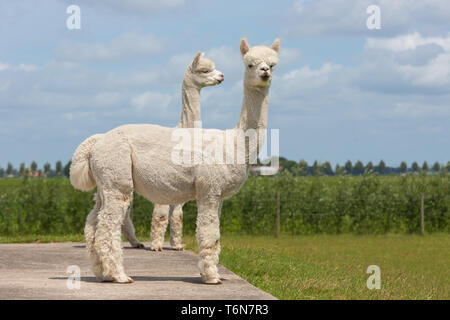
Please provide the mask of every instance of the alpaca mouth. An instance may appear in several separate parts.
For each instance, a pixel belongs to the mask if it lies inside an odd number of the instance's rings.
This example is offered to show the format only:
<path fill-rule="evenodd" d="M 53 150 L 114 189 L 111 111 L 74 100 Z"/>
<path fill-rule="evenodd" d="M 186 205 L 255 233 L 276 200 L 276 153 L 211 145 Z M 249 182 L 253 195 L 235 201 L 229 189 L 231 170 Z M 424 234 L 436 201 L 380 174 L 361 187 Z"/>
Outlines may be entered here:
<path fill-rule="evenodd" d="M 262 75 L 261 78 L 264 82 L 265 81 L 269 80 L 270 76 L 271 75 Z"/>

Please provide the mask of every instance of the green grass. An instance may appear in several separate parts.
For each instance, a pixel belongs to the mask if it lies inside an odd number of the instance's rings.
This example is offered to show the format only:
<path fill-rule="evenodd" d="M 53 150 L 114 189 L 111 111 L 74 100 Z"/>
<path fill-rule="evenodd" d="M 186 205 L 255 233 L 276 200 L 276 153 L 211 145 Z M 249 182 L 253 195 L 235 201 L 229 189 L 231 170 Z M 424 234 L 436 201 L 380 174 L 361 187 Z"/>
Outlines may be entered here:
<path fill-rule="evenodd" d="M 450 262 L 449 258 L 450 238 L 449 234 L 436 234 L 423 237 L 416 235 L 387 235 L 379 236 L 329 235 L 285 237 L 277 239 L 269 237 L 230 236 L 223 235 L 221 239 L 221 248 L 220 263 L 256 286 L 280 299 L 450 299 Z M 366 272 L 368 265 L 379 265 L 381 272 L 381 290 L 369 290 L 365 284 L 369 276 Z M 188 249 L 197 250 L 194 237 L 189 237 L 185 239 Z"/>
<path fill-rule="evenodd" d="M 62 242 L 84 242 L 85 240 L 83 235 L 79 234 L 70 234 L 68 235 L 26 235 L 8 236 L 0 235 L 0 243 L 41 243 Z"/>

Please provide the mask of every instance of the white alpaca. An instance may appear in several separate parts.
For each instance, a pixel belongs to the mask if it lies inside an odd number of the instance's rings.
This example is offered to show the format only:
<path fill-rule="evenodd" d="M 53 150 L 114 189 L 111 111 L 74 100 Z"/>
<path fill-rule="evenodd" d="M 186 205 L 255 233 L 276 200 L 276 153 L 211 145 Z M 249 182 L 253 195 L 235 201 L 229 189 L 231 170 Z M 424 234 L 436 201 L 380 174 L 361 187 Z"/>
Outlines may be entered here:
<path fill-rule="evenodd" d="M 223 81 L 224 77 L 221 72 L 215 69 L 215 65 L 212 60 L 204 58 L 202 53 L 199 52 L 187 69 L 185 75 L 182 86 L 182 112 L 180 121 L 177 127 L 184 128 L 194 128 L 196 122 L 201 122 L 200 90 L 207 86 L 213 86 L 219 84 Z M 184 246 L 182 243 L 182 218 L 183 220 L 182 204 L 176 205 L 163 205 L 155 204 L 152 218 L 151 233 L 151 250 L 157 251 L 161 251 L 168 222 L 170 221 L 170 243 L 172 248 L 176 250 L 183 250 Z"/>
<path fill-rule="evenodd" d="M 204 57 L 203 52 L 198 52 L 191 63 L 188 66 L 183 80 L 182 89 L 182 110 L 180 122 L 177 127 L 188 128 L 193 128 L 196 121 L 201 121 L 200 94 L 200 90 L 205 87 L 219 84 L 223 81 L 224 77 L 222 73 L 216 69 L 213 61 Z M 178 205 L 161 205 L 155 204 L 152 218 L 151 239 L 151 250 L 161 251 L 167 225 L 170 219 L 170 242 L 173 249 L 178 250 L 183 250 L 184 246 L 182 243 L 182 221 L 183 217 L 182 204 Z M 85 140 L 76 151 L 73 158 L 70 173 L 71 182 L 74 186 L 78 185 L 82 191 L 86 181 L 89 180 L 89 171 L 86 171 L 85 161 L 89 155 L 89 151 L 95 143 L 102 138 L 103 134 L 97 134 Z M 122 232 L 124 236 L 134 248 L 144 248 L 143 244 L 139 242 L 135 234 L 135 229 L 132 220 L 132 201 L 122 227 Z M 93 188 L 90 184 L 86 185 L 88 190 Z M 99 210 L 92 210 L 93 214 Z"/>
<path fill-rule="evenodd" d="M 245 38 L 241 40 L 240 49 L 246 69 L 244 79 L 244 93 L 241 113 L 238 125 L 233 129 L 227 131 L 202 128 L 201 133 L 210 137 L 215 141 L 224 141 L 232 134 L 234 147 L 238 155 L 244 153 L 247 161 L 243 163 L 222 164 L 188 163 L 180 165 L 172 161 L 173 152 L 179 145 L 171 139 L 177 130 L 185 130 L 193 136 L 197 129 L 178 129 L 146 124 L 121 126 L 108 132 L 88 150 L 87 146 L 81 148 L 88 153 L 84 178 L 77 180 L 83 184 L 74 186 L 84 190 L 97 186 L 96 205 L 86 224 L 86 242 L 95 275 L 101 280 L 110 280 L 121 283 L 134 282 L 123 270 L 121 242 L 121 227 L 134 190 L 150 201 L 160 204 L 183 203 L 190 200 L 196 200 L 198 209 L 196 234 L 199 252 L 199 268 L 203 282 L 210 284 L 221 283 L 217 267 L 220 248 L 219 241 L 220 237 L 219 218 L 222 201 L 238 192 L 248 176 L 250 154 L 254 156 L 262 143 L 262 139 L 250 140 L 243 145 L 237 143 L 236 136 L 242 131 L 265 129 L 267 125 L 268 94 L 272 76 L 272 67 L 278 62 L 279 40 L 275 40 L 271 47 L 261 46 L 250 48 Z M 206 154 L 207 144 L 199 151 L 201 155 Z M 229 141 L 221 149 L 228 149 Z"/>

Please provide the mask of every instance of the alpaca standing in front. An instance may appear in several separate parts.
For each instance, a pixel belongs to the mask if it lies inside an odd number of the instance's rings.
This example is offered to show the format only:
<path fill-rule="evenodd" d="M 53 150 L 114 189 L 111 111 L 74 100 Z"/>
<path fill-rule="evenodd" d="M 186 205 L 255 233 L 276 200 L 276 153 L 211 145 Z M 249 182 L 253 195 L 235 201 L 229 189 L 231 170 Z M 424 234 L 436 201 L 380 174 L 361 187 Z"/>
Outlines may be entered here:
<path fill-rule="evenodd" d="M 175 163 L 173 153 L 181 145 L 172 139 L 182 129 L 191 136 L 198 134 L 198 129 L 170 128 L 147 124 L 121 126 L 106 133 L 103 138 L 93 145 L 85 162 L 85 169 L 79 172 L 87 172 L 75 187 L 83 189 L 97 185 L 96 205 L 94 209 L 98 211 L 95 220 L 87 220 L 86 228 L 95 232 L 95 237 L 86 239 L 94 274 L 99 279 L 105 281 L 110 280 L 121 283 L 134 282 L 124 271 L 122 258 L 121 237 L 121 227 L 132 198 L 133 190 L 150 201 L 161 204 L 183 203 L 190 200 L 196 200 L 198 209 L 196 235 L 198 245 L 200 274 L 204 283 L 211 284 L 221 283 L 217 268 L 220 249 L 220 235 L 219 218 L 222 201 L 237 193 L 247 179 L 250 165 L 256 158 L 257 152 L 264 142 L 264 136 L 238 143 L 237 138 L 242 132 L 259 131 L 267 128 L 268 93 L 272 78 L 272 67 L 277 64 L 280 44 L 277 38 L 270 47 L 264 46 L 250 47 L 247 41 L 244 37 L 239 45 L 245 66 L 243 102 L 239 122 L 234 129 L 229 130 L 201 129 L 201 134 L 219 143 L 223 150 L 228 150 L 231 145 L 238 156 L 244 154 L 246 160 L 242 163 L 233 158 L 231 165 L 227 160 L 227 164 L 198 162 Z M 199 151 L 194 148 L 194 159 L 199 156 L 207 156 L 209 146 L 205 143 Z"/>
<path fill-rule="evenodd" d="M 224 79 L 223 73 L 217 70 L 213 61 L 204 57 L 203 52 L 198 52 L 191 63 L 188 66 L 182 84 L 182 109 L 181 118 L 177 127 L 186 128 L 193 128 L 196 122 L 201 120 L 200 95 L 200 90 L 205 87 L 214 86 L 221 83 Z M 182 243 L 182 221 L 183 217 L 182 204 L 176 205 L 163 205 L 155 204 L 152 217 L 151 238 L 151 250 L 161 251 L 168 222 L 170 221 L 170 239 L 171 247 L 176 250 L 183 250 L 184 246 Z M 84 177 L 79 170 L 83 170 L 85 166 L 86 157 L 89 156 L 89 151 L 96 142 L 102 138 L 103 134 L 96 134 L 85 140 L 76 151 L 73 158 L 70 173 L 71 181 L 73 185 L 83 185 L 83 182 L 76 181 L 83 178 L 87 181 L 89 177 Z M 133 204 L 131 200 L 122 228 L 122 233 L 134 248 L 144 248 L 144 246 L 137 238 L 135 234 L 135 229 L 132 220 L 132 208 Z M 87 219 L 95 221 L 98 208 L 94 207 Z M 94 238 L 93 230 L 86 228 L 87 233 L 86 238 Z M 94 188 L 88 184 L 87 189 Z M 89 174 L 89 172 L 84 172 L 84 174 Z M 93 225 L 90 222 L 88 226 Z M 95 195 L 94 200 L 98 197 Z"/>
<path fill-rule="evenodd" d="M 197 122 L 201 122 L 200 91 L 203 87 L 216 85 L 221 83 L 224 79 L 223 74 L 215 68 L 215 64 L 212 60 L 204 58 L 204 53 L 198 52 L 193 61 L 187 68 L 183 82 L 182 89 L 182 112 L 180 121 L 177 127 L 182 128 L 194 128 Z M 151 240 L 150 249 L 154 251 L 161 251 L 168 222 L 170 221 L 170 243 L 173 250 L 183 250 L 184 246 L 182 243 L 182 225 L 183 213 L 182 208 L 183 204 L 173 205 L 163 205 L 155 204 L 152 217 L 151 232 Z"/>

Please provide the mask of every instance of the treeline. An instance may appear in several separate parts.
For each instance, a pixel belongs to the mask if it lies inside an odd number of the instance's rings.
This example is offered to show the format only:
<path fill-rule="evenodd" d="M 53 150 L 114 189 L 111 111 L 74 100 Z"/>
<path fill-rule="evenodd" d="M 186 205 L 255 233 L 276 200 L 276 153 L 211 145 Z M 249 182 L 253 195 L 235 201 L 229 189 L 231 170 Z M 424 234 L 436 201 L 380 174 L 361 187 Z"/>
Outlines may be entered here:
<path fill-rule="evenodd" d="M 48 161 L 40 168 L 38 168 L 38 164 L 33 160 L 29 166 L 24 163 L 20 164 L 19 168 L 14 168 L 13 164 L 9 162 L 6 166 L 6 168 L 0 167 L 0 178 L 4 178 L 25 177 L 23 178 L 32 177 L 52 177 L 65 176 L 69 178 L 71 161 L 67 162 L 64 166 L 61 161 L 57 161 L 53 167 Z"/>
<path fill-rule="evenodd" d="M 322 162 L 315 161 L 311 164 L 302 159 L 298 162 L 281 157 L 279 159 L 280 171 L 286 171 L 295 176 L 338 175 L 344 174 L 351 175 L 361 175 L 367 172 L 376 173 L 383 175 L 395 175 L 409 173 L 446 173 L 450 172 L 450 161 L 443 163 L 436 162 L 431 166 L 426 161 L 419 165 L 417 162 L 412 162 L 410 166 L 404 161 L 397 167 L 388 167 L 382 159 L 376 166 L 371 161 L 365 164 L 359 160 L 354 163 L 349 160 L 343 164 L 336 164 L 334 169 L 329 161 Z M 49 162 L 45 163 L 40 169 L 34 160 L 33 160 L 29 166 L 22 162 L 17 169 L 9 162 L 4 169 L 0 164 L 0 178 L 13 177 L 50 177 L 65 176 L 69 178 L 71 161 L 68 161 L 64 166 L 61 161 L 57 161 L 53 167 Z M 259 159 L 256 167 L 262 165 Z"/>
<path fill-rule="evenodd" d="M 367 172 L 377 173 L 383 175 L 395 175 L 409 173 L 421 173 L 425 172 L 432 173 L 446 173 L 450 172 L 450 161 L 442 164 L 436 161 L 431 167 L 426 161 L 420 165 L 416 162 L 413 162 L 410 166 L 404 161 L 397 167 L 389 167 L 382 159 L 378 164 L 374 165 L 371 161 L 365 164 L 359 160 L 354 163 L 349 160 L 342 165 L 338 164 L 333 168 L 330 162 L 326 161 L 321 163 L 317 161 L 310 165 L 306 161 L 302 159 L 298 162 L 281 157 L 279 157 L 279 163 L 282 171 L 287 171 L 295 176 L 337 175 L 345 174 L 350 175 L 361 175 Z"/>

